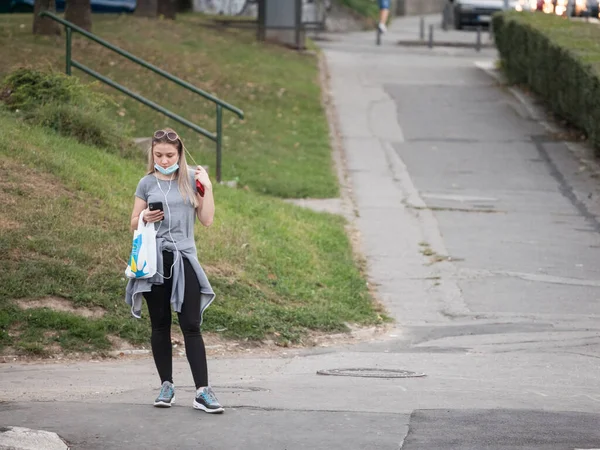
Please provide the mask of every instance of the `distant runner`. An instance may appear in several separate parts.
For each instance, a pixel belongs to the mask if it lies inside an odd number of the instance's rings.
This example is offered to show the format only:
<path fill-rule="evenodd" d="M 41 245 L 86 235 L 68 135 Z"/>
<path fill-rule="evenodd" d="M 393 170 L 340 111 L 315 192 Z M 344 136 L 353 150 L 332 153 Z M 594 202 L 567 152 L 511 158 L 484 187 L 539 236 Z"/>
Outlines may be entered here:
<path fill-rule="evenodd" d="M 379 2 L 380 13 L 379 20 L 378 29 L 383 35 L 387 30 L 386 24 L 388 20 L 389 14 L 390 4 L 390 0 L 378 0 Z"/>

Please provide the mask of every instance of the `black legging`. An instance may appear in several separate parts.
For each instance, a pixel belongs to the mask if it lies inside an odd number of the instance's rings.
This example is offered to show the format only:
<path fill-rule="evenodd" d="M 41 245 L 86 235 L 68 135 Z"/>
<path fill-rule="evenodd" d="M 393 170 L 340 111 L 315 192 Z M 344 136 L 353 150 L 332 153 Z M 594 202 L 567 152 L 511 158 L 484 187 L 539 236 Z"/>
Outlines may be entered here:
<path fill-rule="evenodd" d="M 205 347 L 200 330 L 200 287 L 195 273 L 188 260 L 183 258 L 185 279 L 184 299 L 181 311 L 178 315 L 179 322 L 184 338 L 187 358 L 190 365 L 196 388 L 208 386 L 208 373 Z M 144 294 L 148 307 L 152 328 L 151 343 L 154 360 L 161 380 L 161 384 L 165 381 L 173 382 L 172 375 L 172 350 L 171 337 L 172 309 L 170 301 L 172 286 L 172 279 L 165 279 L 163 285 L 153 285 L 151 292 Z M 164 276 L 170 276 L 173 259 L 173 252 L 163 251 Z"/>

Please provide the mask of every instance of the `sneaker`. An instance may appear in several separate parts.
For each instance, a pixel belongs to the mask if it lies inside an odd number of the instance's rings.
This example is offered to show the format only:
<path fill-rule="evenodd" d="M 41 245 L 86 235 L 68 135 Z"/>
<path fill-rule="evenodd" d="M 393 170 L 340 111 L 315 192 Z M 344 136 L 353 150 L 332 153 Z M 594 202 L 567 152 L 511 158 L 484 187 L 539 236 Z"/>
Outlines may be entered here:
<path fill-rule="evenodd" d="M 155 407 L 167 408 L 171 407 L 171 405 L 175 403 L 175 395 L 174 386 L 170 381 L 166 381 L 162 384 L 160 392 L 158 396 L 154 402 Z"/>
<path fill-rule="evenodd" d="M 193 408 L 202 410 L 208 413 L 221 413 L 225 410 L 220 404 L 217 399 L 211 387 L 205 387 L 197 390 L 196 396 L 193 404 Z"/>
<path fill-rule="evenodd" d="M 378 29 L 381 34 L 385 34 L 387 32 L 387 28 L 385 24 L 381 23 L 378 24 Z"/>

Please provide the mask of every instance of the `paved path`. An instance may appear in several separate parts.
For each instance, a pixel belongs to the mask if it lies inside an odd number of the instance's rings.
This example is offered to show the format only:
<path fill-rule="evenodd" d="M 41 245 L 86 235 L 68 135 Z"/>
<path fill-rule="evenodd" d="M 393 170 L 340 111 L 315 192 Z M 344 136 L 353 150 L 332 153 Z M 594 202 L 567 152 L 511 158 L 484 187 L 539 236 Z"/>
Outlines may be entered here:
<path fill-rule="evenodd" d="M 369 276 L 398 325 L 384 339 L 343 348 L 288 353 L 284 358 L 250 356 L 209 361 L 212 381 L 228 411 L 222 416 L 211 416 L 192 410 L 193 385 L 184 359 L 175 362 L 178 405 L 167 411 L 149 407 L 158 386 L 151 360 L 92 363 L 0 366 L 0 424 L 55 430 L 77 449 L 201 448 L 206 449 L 545 449 L 600 448 L 600 281 L 597 182 L 562 142 L 554 141 L 543 127 L 525 116 L 512 97 L 474 63 L 495 58 L 493 50 L 402 48 L 393 43 L 407 30 L 399 19 L 380 47 L 373 45 L 373 32 L 334 37 L 323 45 L 331 76 L 331 90 L 338 115 L 352 187 L 359 215 L 356 221 L 368 261 Z M 408 370 L 427 374 L 417 378 L 365 378 L 316 375 L 318 369 L 361 368 Z"/>

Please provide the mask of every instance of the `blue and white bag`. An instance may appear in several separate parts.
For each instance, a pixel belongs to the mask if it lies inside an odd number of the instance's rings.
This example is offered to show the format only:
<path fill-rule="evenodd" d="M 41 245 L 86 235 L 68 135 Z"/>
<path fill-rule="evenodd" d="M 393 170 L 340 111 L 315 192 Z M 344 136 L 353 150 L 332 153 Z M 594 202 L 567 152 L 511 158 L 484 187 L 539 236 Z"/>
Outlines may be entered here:
<path fill-rule="evenodd" d="M 156 241 L 156 233 L 154 223 L 143 223 L 143 210 L 139 217 L 138 228 L 134 232 L 132 248 L 128 266 L 125 271 L 125 275 L 129 278 L 134 279 L 139 279 L 150 278 L 155 275 L 157 268 Z"/>

